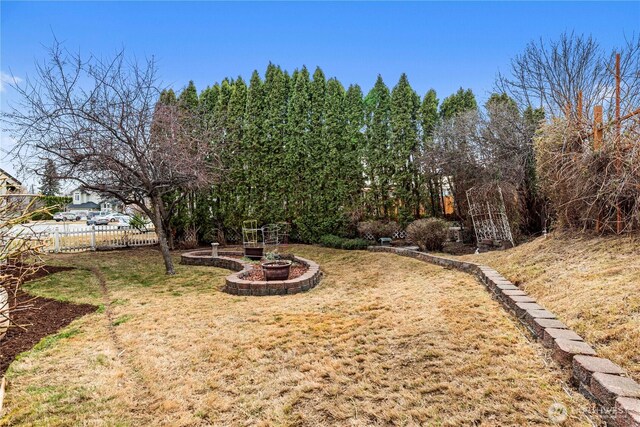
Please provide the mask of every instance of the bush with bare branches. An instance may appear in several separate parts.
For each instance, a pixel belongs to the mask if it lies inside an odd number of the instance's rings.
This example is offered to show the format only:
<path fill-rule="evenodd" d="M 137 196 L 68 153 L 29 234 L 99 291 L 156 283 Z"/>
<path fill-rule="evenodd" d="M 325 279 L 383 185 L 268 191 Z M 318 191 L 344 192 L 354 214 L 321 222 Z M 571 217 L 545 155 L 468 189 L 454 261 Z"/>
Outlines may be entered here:
<path fill-rule="evenodd" d="M 407 239 L 417 245 L 423 251 L 441 251 L 446 240 L 449 227 L 449 223 L 447 221 L 437 218 L 428 218 L 426 219 L 420 219 L 413 222 L 407 227 Z"/>
<path fill-rule="evenodd" d="M 592 145 L 592 140 L 582 126 L 562 119 L 557 119 L 543 126 L 536 140 L 537 169 L 542 190 L 549 199 L 557 220 L 557 227 L 586 230 L 593 229 L 603 232 L 616 231 L 619 218 L 624 232 L 637 229 L 640 218 L 640 124 L 637 120 L 629 122 L 621 136 L 620 143 L 616 144 L 614 134 L 606 134 L 602 148 L 595 150 Z"/>
<path fill-rule="evenodd" d="M 0 200 L 0 339 L 4 336 L 8 327 L 13 326 L 23 327 L 23 325 L 13 325 L 11 314 L 16 312 L 32 309 L 31 300 L 18 301 L 16 297 L 21 285 L 27 277 L 34 275 L 42 266 L 40 256 L 43 246 L 41 235 L 32 229 L 27 222 L 36 212 L 43 212 L 46 208 L 33 211 L 31 205 L 26 205 L 19 200 L 14 201 L 4 198 Z"/>

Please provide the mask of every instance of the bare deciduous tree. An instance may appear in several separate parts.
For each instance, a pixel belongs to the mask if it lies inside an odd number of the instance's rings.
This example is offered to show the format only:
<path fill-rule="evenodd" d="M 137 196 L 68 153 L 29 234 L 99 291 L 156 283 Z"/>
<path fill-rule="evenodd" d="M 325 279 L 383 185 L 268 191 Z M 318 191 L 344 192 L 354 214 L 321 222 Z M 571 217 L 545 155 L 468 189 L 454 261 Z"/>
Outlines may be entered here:
<path fill-rule="evenodd" d="M 589 119 L 594 105 L 610 105 L 614 96 L 615 80 L 615 53 L 621 54 L 621 71 L 623 82 L 621 89 L 624 102 L 622 106 L 623 114 L 638 106 L 640 102 L 640 37 L 632 37 L 626 41 L 625 45 L 609 53 L 605 52 L 593 38 L 571 33 L 562 33 L 558 40 L 542 40 L 529 43 L 523 53 L 516 56 L 511 63 L 510 75 L 499 75 L 497 81 L 497 91 L 507 93 L 523 108 L 528 106 L 544 108 L 548 117 L 564 116 L 568 105 L 575 111 L 579 93 L 582 93 L 583 115 Z"/>
<path fill-rule="evenodd" d="M 520 113 L 512 100 L 499 97 L 485 105 L 485 112 L 474 110 L 464 112 L 439 123 L 434 132 L 434 143 L 425 153 L 423 161 L 429 169 L 437 171 L 443 181 L 449 186 L 456 202 L 456 216 L 463 221 L 467 220 L 466 191 L 471 187 L 498 183 L 516 198 L 510 217 L 511 221 L 526 228 L 537 228 L 540 224 L 528 224 L 522 221 L 536 217 L 534 203 L 528 200 L 531 196 L 532 176 L 535 166 L 533 140 L 536 124 Z"/>
<path fill-rule="evenodd" d="M 205 187 L 215 179 L 218 162 L 212 147 L 213 136 L 199 112 L 181 110 L 177 107 L 158 103 L 161 90 L 157 78 L 157 68 L 153 59 L 140 63 L 127 61 L 123 50 L 107 60 L 92 56 L 85 58 L 70 52 L 55 41 L 45 62 L 37 64 L 36 79 L 26 79 L 24 84 L 14 86 L 21 100 L 2 119 L 18 143 L 13 151 L 15 156 L 32 167 L 41 164 L 46 158 L 55 161 L 60 179 L 74 180 L 87 189 L 117 198 L 125 204 L 136 206 L 151 218 L 156 228 L 167 274 L 175 274 L 167 240 L 168 210 L 162 196 L 177 190 L 189 191 Z"/>

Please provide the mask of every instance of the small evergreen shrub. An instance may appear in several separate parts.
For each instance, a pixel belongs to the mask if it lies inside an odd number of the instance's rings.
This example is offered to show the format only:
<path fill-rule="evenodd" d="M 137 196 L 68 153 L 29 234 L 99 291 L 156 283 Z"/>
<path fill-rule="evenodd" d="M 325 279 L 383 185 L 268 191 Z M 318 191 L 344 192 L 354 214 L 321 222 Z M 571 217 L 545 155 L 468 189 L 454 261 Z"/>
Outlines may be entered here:
<path fill-rule="evenodd" d="M 320 239 L 320 243 L 324 246 L 338 249 L 355 250 L 364 250 L 370 245 L 369 241 L 362 239 L 352 239 L 344 238 L 333 235 L 323 235 Z"/>
<path fill-rule="evenodd" d="M 351 250 L 363 250 L 367 249 L 368 246 L 370 246 L 370 242 L 366 240 L 358 238 L 353 238 L 355 239 L 343 239 L 342 242 L 342 249 Z"/>
<path fill-rule="evenodd" d="M 446 240 L 449 226 L 447 221 L 436 218 L 429 218 L 427 219 L 420 219 L 412 222 L 407 228 L 407 238 L 419 247 L 423 251 L 441 251 Z"/>

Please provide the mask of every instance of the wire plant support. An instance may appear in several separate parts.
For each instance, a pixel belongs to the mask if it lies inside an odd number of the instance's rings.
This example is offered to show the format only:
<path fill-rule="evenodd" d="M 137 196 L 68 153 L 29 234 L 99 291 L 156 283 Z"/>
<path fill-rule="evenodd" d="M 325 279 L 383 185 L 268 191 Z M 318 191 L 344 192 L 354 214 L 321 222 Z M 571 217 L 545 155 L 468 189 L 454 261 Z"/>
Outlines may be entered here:
<path fill-rule="evenodd" d="M 500 242 L 509 241 L 511 245 L 515 245 L 508 218 L 506 211 L 502 190 L 500 186 L 496 184 L 470 188 L 466 193 L 469 209 L 469 214 L 471 217 L 476 237 L 478 243 L 489 240 L 493 242 Z"/>

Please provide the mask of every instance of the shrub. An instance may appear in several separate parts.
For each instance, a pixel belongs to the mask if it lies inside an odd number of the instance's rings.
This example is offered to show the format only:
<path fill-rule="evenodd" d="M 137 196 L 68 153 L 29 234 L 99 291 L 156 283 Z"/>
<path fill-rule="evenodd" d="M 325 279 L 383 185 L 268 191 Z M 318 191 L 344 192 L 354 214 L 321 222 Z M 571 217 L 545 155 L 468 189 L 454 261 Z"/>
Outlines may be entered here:
<path fill-rule="evenodd" d="M 355 250 L 362 250 L 367 248 L 371 244 L 367 240 L 361 239 L 352 239 L 344 238 L 333 235 L 323 235 L 320 239 L 320 243 L 324 246 L 338 249 Z"/>
<path fill-rule="evenodd" d="M 341 243 L 340 242 L 341 238 L 337 236 L 333 235 L 322 235 L 320 239 L 320 243 L 322 246 L 333 247 L 335 248 L 340 247 Z"/>
<path fill-rule="evenodd" d="M 356 238 L 354 239 L 343 239 L 342 244 L 342 249 L 351 250 L 365 250 L 370 244 L 370 242 L 364 239 Z"/>
<path fill-rule="evenodd" d="M 447 236 L 449 225 L 446 221 L 436 218 L 429 218 L 427 219 L 420 219 L 413 222 L 407 227 L 407 238 L 419 247 L 422 251 L 438 251 L 442 249 Z"/>
<path fill-rule="evenodd" d="M 366 221 L 358 223 L 358 231 L 361 237 L 368 235 L 372 235 L 375 241 L 377 241 L 382 237 L 387 237 L 392 238 L 395 233 L 401 229 L 397 222 L 393 221 L 390 221 L 386 223 L 378 220 L 373 221 Z"/>

